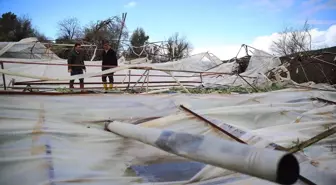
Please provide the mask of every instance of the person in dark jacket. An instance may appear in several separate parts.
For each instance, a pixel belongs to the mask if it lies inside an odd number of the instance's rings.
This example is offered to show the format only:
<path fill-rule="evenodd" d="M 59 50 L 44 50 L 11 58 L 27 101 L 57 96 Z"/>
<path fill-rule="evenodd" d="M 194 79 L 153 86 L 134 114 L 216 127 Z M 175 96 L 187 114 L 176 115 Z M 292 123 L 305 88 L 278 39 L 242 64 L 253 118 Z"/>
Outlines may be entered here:
<path fill-rule="evenodd" d="M 70 53 L 68 57 L 68 71 L 71 75 L 71 76 L 83 74 L 83 71 L 86 71 L 86 68 L 84 62 L 84 56 L 81 51 L 81 44 L 77 43 L 76 43 L 73 50 Z M 82 77 L 80 80 L 79 78 L 80 84 L 80 88 L 83 89 L 84 87 L 84 80 Z M 69 88 L 74 88 L 74 80 L 70 80 Z M 75 66 L 72 66 L 73 65 Z"/>
<path fill-rule="evenodd" d="M 118 61 L 116 52 L 112 49 L 108 42 L 105 42 L 103 46 L 104 50 L 102 54 L 102 71 L 110 69 L 118 66 Z M 111 89 L 113 88 L 114 79 L 113 74 L 114 76 L 114 73 L 110 73 L 108 74 L 102 75 L 102 80 L 105 91 L 106 90 L 108 89 L 107 86 L 107 76 L 109 79 L 109 89 Z"/>

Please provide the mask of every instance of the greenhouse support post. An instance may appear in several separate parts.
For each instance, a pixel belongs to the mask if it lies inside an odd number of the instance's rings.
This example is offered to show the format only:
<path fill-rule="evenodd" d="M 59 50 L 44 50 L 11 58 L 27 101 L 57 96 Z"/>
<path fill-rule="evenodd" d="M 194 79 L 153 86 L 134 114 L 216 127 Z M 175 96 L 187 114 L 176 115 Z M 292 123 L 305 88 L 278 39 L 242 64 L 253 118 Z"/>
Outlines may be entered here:
<path fill-rule="evenodd" d="M 2 74 L 3 82 L 3 87 L 5 91 L 7 89 L 6 86 L 5 74 L 3 72 Z M 0 62 L 1 64 L 1 69 L 4 70 L 4 67 L 3 62 Z"/>

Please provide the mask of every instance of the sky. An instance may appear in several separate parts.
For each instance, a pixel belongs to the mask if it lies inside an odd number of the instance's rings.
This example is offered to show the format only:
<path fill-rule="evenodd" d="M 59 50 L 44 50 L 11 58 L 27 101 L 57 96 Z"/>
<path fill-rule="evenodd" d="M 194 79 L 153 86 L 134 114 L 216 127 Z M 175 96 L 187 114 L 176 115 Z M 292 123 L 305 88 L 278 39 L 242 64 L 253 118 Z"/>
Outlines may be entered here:
<path fill-rule="evenodd" d="M 336 46 L 336 0 L 171 0 L 167 1 L 161 0 L 60 0 L 0 0 L 0 14 L 10 11 L 18 15 L 28 15 L 32 20 L 34 26 L 48 37 L 53 39 L 57 39 L 57 22 L 66 18 L 77 17 L 82 25 L 86 25 L 93 21 L 100 20 L 127 12 L 126 25 L 129 31 L 133 31 L 138 27 L 142 27 L 150 37 L 150 41 L 164 41 L 171 35 L 176 32 L 185 37 L 190 41 L 193 47 L 193 53 L 205 52 L 208 51 L 223 59 L 228 59 L 235 56 L 240 48 L 241 44 L 246 44 L 270 52 L 269 48 L 273 40 L 277 39 L 279 36 L 278 32 L 289 26 L 296 27 L 301 27 L 306 19 L 314 27 L 311 31 L 313 43 L 318 46 Z"/>

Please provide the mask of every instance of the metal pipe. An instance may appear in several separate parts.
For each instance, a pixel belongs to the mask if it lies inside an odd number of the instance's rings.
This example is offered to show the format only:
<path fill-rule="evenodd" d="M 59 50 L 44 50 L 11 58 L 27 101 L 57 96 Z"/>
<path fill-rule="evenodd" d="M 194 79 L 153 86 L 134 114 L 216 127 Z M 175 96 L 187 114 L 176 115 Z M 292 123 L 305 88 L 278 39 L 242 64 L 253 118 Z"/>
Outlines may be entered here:
<path fill-rule="evenodd" d="M 67 85 L 70 83 L 68 82 L 39 82 L 33 83 L 19 82 L 15 82 L 14 85 Z M 178 81 L 181 83 L 177 83 L 176 81 L 153 81 L 148 83 L 153 84 L 172 84 L 170 83 L 176 84 L 176 83 L 180 85 L 181 87 L 181 84 L 197 84 L 201 82 L 195 81 Z M 84 84 L 89 85 L 103 84 L 105 82 L 84 82 Z M 121 82 L 114 82 L 114 84 L 124 84 Z M 129 84 L 135 84 L 138 82 L 129 82 Z M 81 84 L 78 82 L 74 82 L 74 84 Z"/>
<path fill-rule="evenodd" d="M 143 77 L 148 71 L 149 70 L 146 70 L 137 81 L 134 85 L 133 88 L 136 86 Z M 130 81 L 129 80 L 129 82 L 130 82 Z"/>
<path fill-rule="evenodd" d="M 130 67 L 126 69 L 148 70 L 165 71 L 175 72 L 188 73 L 201 73 L 204 75 L 214 75 L 218 74 L 218 75 L 222 74 L 233 75 L 233 73 L 219 72 L 212 72 L 196 71 L 186 70 L 168 69 L 163 69 L 150 67 L 140 66 L 130 66 Z M 7 63 L 19 64 L 38 65 L 47 65 L 66 66 L 84 66 L 81 64 L 65 64 L 55 63 L 37 62 L 27 62 L 13 61 L 9 61 L 1 60 L 0 58 L 0 62 Z M 85 64 L 86 67 L 119 67 L 121 66 L 109 65 L 99 65 L 89 64 Z M 252 78 L 256 78 L 254 77 L 249 77 Z M 246 76 L 245 76 L 243 77 L 248 77 Z"/>
<path fill-rule="evenodd" d="M 159 89 L 157 90 L 153 90 L 148 92 L 142 93 L 139 94 L 153 94 L 165 92 L 171 90 L 169 89 Z"/>
<path fill-rule="evenodd" d="M 109 131 L 127 138 L 134 139 L 153 146 L 168 152 L 197 161 L 206 163 L 211 165 L 246 174 L 281 184 L 294 184 L 298 179 L 300 168 L 297 160 L 294 155 L 281 151 L 259 148 L 221 139 L 215 137 L 189 134 L 181 132 L 165 131 L 153 128 L 146 128 L 131 124 L 114 121 L 111 123 L 109 122 L 105 124 L 105 130 Z"/>
<path fill-rule="evenodd" d="M 2 72 L 3 84 L 4 90 L 8 89 L 6 87 L 6 85 L 5 74 L 3 73 Z M 4 70 L 4 67 L 3 62 L 0 62 L 1 64 L 1 69 Z"/>
<path fill-rule="evenodd" d="M 176 82 L 177 83 L 179 84 L 181 88 L 185 90 L 189 95 L 191 93 L 187 90 L 189 89 L 186 89 L 178 79 L 174 77 L 172 73 L 170 72 L 165 72 L 170 75 L 171 75 L 171 76 Z"/>
<path fill-rule="evenodd" d="M 148 71 L 147 76 L 147 82 L 146 91 L 148 94 L 149 82 L 149 75 L 150 71 Z"/>
<path fill-rule="evenodd" d="M 146 81 L 148 77 L 149 71 L 148 71 L 144 80 L 141 86 L 140 90 L 142 90 L 143 87 L 146 82 Z"/>
<path fill-rule="evenodd" d="M 330 62 L 328 62 L 324 60 L 320 59 L 316 57 L 312 57 L 312 58 L 327 64 L 331 65 L 336 66 L 336 64 L 334 64 Z"/>
<path fill-rule="evenodd" d="M 127 71 L 129 72 L 129 76 L 128 74 L 129 77 L 127 89 L 129 89 L 131 81 L 131 70 Z"/>
<path fill-rule="evenodd" d="M 117 44 L 116 49 L 116 50 L 118 54 L 120 42 L 122 35 L 125 24 L 126 19 L 127 15 L 127 13 L 122 13 L 122 22 L 121 29 L 119 35 Z"/>
<path fill-rule="evenodd" d="M 202 73 L 200 73 L 200 75 L 201 85 L 203 82 Z"/>
<path fill-rule="evenodd" d="M 169 84 L 167 85 L 153 85 L 147 86 L 151 88 L 158 87 L 180 87 L 180 85 L 176 84 Z M 62 87 L 42 87 L 36 86 L 38 87 L 29 87 L 29 89 L 51 89 L 64 88 Z M 10 87 L 10 89 L 24 89 L 27 87 L 18 86 L 14 86 L 16 87 Z M 86 87 L 82 89 L 101 89 L 101 87 L 93 86 L 95 87 Z M 115 86 L 115 88 L 127 88 L 127 85 L 123 85 L 125 84 L 121 85 Z M 184 86 L 191 87 L 191 88 L 196 86 L 192 85 L 186 85 L 188 84 L 184 85 Z M 78 84 L 80 83 L 76 83 L 74 84 Z M 7 89 L 8 91 L 8 88 Z"/>
<path fill-rule="evenodd" d="M 255 87 L 251 84 L 245 79 L 240 75 L 237 73 L 237 77 L 238 76 L 246 82 L 249 86 L 253 88 L 255 92 L 257 92 L 259 91 L 255 88 L 257 87 Z"/>
<path fill-rule="evenodd" d="M 180 105 L 181 108 L 186 111 L 190 113 L 194 116 L 203 121 L 209 124 L 213 127 L 225 134 L 229 136 L 231 138 L 235 140 L 240 143 L 247 144 L 244 141 L 233 135 L 222 128 L 213 123 L 209 120 L 197 114 L 189 109 L 183 105 Z"/>
<path fill-rule="evenodd" d="M 70 92 L 66 93 L 60 92 L 28 92 L 16 91 L 12 91 L 6 90 L 8 91 L 0 91 L 0 95 L 66 95 L 79 94 L 77 95 L 85 94 L 89 94 L 89 92 Z"/>

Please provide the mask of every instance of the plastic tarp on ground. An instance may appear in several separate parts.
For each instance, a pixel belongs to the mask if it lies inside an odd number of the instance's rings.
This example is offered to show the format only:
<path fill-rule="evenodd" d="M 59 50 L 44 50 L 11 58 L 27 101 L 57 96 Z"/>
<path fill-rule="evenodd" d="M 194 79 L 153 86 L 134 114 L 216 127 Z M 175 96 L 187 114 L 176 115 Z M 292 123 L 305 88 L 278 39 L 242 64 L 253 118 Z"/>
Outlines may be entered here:
<path fill-rule="evenodd" d="M 217 137 L 223 139 L 229 138 L 198 119 L 180 109 L 178 105 L 182 104 L 201 115 L 212 119 L 219 126 L 225 129 L 235 127 L 235 133 L 239 138 L 252 145 L 264 148 L 271 142 L 287 147 L 293 146 L 295 142 L 306 140 L 336 125 L 336 104 L 314 99 L 315 97 L 336 102 L 336 92 L 298 90 L 288 89 L 274 92 L 239 95 L 197 95 L 171 94 L 150 96 L 146 95 L 64 95 L 60 96 L 0 95 L 0 184 L 8 185 L 15 184 L 114 184 L 200 184 L 204 185 L 215 184 L 247 184 L 260 185 L 275 184 L 268 181 L 179 157 L 143 143 L 130 139 L 125 138 L 103 130 L 104 126 L 104 120 L 111 119 L 127 123 L 132 123 L 144 128 L 150 127 L 160 129 Z M 297 154 L 301 169 L 301 174 L 317 184 L 332 185 L 336 177 L 335 142 L 335 134 L 304 150 Z M 295 184 L 305 184 L 299 182 Z"/>

